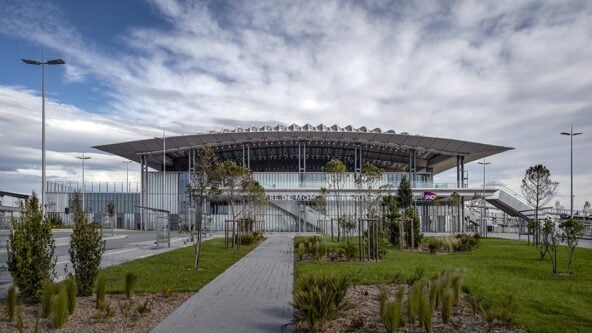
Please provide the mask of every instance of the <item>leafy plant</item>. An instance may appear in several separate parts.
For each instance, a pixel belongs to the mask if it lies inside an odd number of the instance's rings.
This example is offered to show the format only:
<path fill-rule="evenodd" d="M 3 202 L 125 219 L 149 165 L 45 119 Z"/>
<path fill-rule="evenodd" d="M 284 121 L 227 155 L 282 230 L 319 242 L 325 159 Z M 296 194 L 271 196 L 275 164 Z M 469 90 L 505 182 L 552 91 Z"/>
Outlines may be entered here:
<path fill-rule="evenodd" d="M 19 333 L 24 333 L 23 306 L 22 304 L 17 307 L 16 316 L 16 326 Z"/>
<path fill-rule="evenodd" d="M 76 193 L 73 200 L 74 212 L 74 226 L 71 239 L 69 252 L 77 283 L 78 293 L 82 296 L 88 296 L 92 294 L 92 286 L 98 274 L 102 255 L 105 250 L 105 241 L 102 240 L 102 235 L 99 225 L 88 222 L 80 203 L 80 194 Z"/>
<path fill-rule="evenodd" d="M 147 299 L 142 303 L 141 303 L 137 306 L 136 311 L 141 315 L 148 313 L 151 311 L 150 305 L 150 301 L 151 300 Z"/>
<path fill-rule="evenodd" d="M 67 297 L 68 302 L 67 303 L 68 311 L 70 315 L 74 313 L 76 305 L 77 297 L 77 286 L 75 278 L 71 275 L 69 275 L 67 279 L 65 281 L 65 285 Z"/>
<path fill-rule="evenodd" d="M 137 275 L 131 272 L 128 272 L 125 277 L 125 292 L 127 300 L 131 299 L 132 295 L 133 295 L 136 284 L 137 279 Z"/>
<path fill-rule="evenodd" d="M 93 319 L 98 320 L 107 319 L 112 317 L 116 314 L 112 307 L 110 302 L 109 302 L 105 300 L 101 302 L 99 306 L 97 311 L 93 314 Z"/>
<path fill-rule="evenodd" d="M 358 252 L 358 247 L 354 245 L 351 241 L 346 241 L 342 246 L 344 253 L 347 260 L 347 261 L 351 261 L 355 257 Z"/>
<path fill-rule="evenodd" d="M 46 318 L 50 315 L 52 306 L 52 298 L 55 293 L 55 287 L 53 282 L 48 280 L 48 281 L 44 282 L 42 290 L 40 302 L 41 312 L 42 318 Z"/>
<path fill-rule="evenodd" d="M 304 257 L 305 251 L 305 244 L 302 242 L 300 242 L 298 246 L 298 255 L 299 261 L 302 261 Z"/>
<path fill-rule="evenodd" d="M 388 301 L 388 296 L 386 290 L 382 289 L 380 296 L 380 309 L 381 319 L 386 328 L 388 333 L 393 333 L 397 331 L 399 327 L 402 327 L 405 323 L 402 305 L 404 291 L 402 287 L 397 293 L 396 298 L 392 301 Z"/>
<path fill-rule="evenodd" d="M 67 298 L 67 294 L 65 290 L 64 290 L 53 296 L 52 301 L 52 321 L 54 328 L 61 328 L 66 323 L 68 314 L 68 309 L 67 305 L 68 301 Z"/>
<path fill-rule="evenodd" d="M 293 305 L 295 322 L 301 328 L 315 332 L 319 331 L 323 326 L 324 322 L 335 317 L 337 313 L 346 307 L 345 296 L 349 283 L 347 277 L 328 276 L 320 275 L 322 276 L 309 275 L 299 281 L 295 289 Z"/>
<path fill-rule="evenodd" d="M 567 220 L 560 223 L 559 227 L 563 232 L 561 238 L 562 241 L 565 242 L 568 248 L 568 260 L 567 273 L 570 274 L 571 272 L 573 254 L 578 244 L 578 237 L 583 236 L 584 232 L 584 225 L 579 220 L 572 218 Z M 589 207 L 589 203 L 587 202 L 587 203 Z"/>
<path fill-rule="evenodd" d="M 131 300 L 127 300 L 129 301 L 120 301 L 118 304 L 119 310 L 124 319 L 126 324 L 129 318 L 129 316 L 131 312 L 132 307 L 132 303 Z"/>
<path fill-rule="evenodd" d="M 106 284 L 105 281 L 105 277 L 101 274 L 98 275 L 96 282 L 95 292 L 96 298 L 96 309 L 100 308 L 102 304 L 106 302 L 105 293 Z"/>
<path fill-rule="evenodd" d="M 17 298 L 16 288 L 12 285 L 8 290 L 6 312 L 7 316 L 12 323 L 13 319 L 14 321 Z"/>
<path fill-rule="evenodd" d="M 443 323 L 447 324 L 450 320 L 453 306 L 454 297 L 453 293 L 450 289 L 446 288 L 443 293 L 441 303 L 441 314 L 443 322 Z"/>
<path fill-rule="evenodd" d="M 38 296 L 38 292 L 41 288 L 44 281 L 49 280 L 55 273 L 56 257 L 54 256 L 55 248 L 55 243 L 52 234 L 50 225 L 42 216 L 39 206 L 39 202 L 34 192 L 33 196 L 21 206 L 21 213 L 18 221 L 13 221 L 13 227 L 10 233 L 7 244 L 7 266 L 12 276 L 14 285 L 18 288 L 22 298 L 36 300 Z"/>

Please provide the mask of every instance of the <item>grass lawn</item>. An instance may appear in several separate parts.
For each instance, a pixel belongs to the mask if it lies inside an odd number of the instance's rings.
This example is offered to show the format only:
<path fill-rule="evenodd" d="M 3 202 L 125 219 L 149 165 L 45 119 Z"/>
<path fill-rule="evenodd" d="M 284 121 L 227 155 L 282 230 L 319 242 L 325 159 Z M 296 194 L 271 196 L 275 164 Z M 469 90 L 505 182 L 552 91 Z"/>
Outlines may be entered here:
<path fill-rule="evenodd" d="M 161 254 L 102 269 L 101 273 L 105 275 L 107 293 L 123 293 L 125 276 L 129 271 L 134 273 L 138 276 L 135 292 L 140 293 L 152 293 L 161 292 L 165 286 L 169 286 L 174 292 L 196 292 L 232 265 L 255 247 L 243 245 L 240 249 L 224 249 L 224 239 L 219 238 L 206 241 L 202 243 L 202 252 L 198 271 L 193 270 L 194 254 L 194 247 L 190 246 Z"/>
<path fill-rule="evenodd" d="M 412 253 L 390 248 L 384 261 L 380 263 L 314 262 L 298 262 L 296 269 L 297 279 L 309 274 L 323 272 L 327 274 L 346 274 L 353 277 L 361 284 L 387 283 L 391 281 L 395 273 L 411 274 L 419 266 L 423 267 L 428 275 L 448 267 L 463 268 L 465 272 L 465 288 L 473 295 L 495 308 L 501 306 L 501 302 L 511 294 L 518 303 L 518 307 L 513 316 L 513 323 L 534 332 L 565 332 L 569 331 L 592 332 L 592 250 L 578 248 L 575 253 L 571 276 L 551 274 L 551 264 L 549 259 L 539 262 L 537 249 L 525 242 L 499 239 L 482 239 L 479 248 L 470 253 L 432 255 L 425 253 Z M 559 260 L 558 267 L 559 271 L 565 271 L 567 267 L 567 248 L 561 247 L 558 254 Z"/>

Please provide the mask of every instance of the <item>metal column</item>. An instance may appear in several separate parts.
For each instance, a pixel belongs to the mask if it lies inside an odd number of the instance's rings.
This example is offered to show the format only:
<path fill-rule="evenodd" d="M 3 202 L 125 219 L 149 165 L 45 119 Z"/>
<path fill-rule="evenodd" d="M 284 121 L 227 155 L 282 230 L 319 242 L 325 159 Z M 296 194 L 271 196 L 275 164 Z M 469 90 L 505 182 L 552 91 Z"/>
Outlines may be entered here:
<path fill-rule="evenodd" d="M 410 149 L 409 154 L 409 181 L 412 189 L 415 187 L 416 177 L 416 150 L 414 149 Z"/>
<path fill-rule="evenodd" d="M 356 145 L 354 148 L 354 172 L 356 173 L 360 173 L 362 170 L 362 150 L 361 145 Z"/>

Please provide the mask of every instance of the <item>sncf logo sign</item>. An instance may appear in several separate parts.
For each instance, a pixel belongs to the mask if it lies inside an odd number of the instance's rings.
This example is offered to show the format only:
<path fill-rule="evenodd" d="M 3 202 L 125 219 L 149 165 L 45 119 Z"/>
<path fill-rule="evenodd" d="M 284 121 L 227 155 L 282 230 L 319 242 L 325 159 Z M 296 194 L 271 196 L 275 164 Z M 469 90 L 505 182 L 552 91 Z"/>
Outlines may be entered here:
<path fill-rule="evenodd" d="M 437 196 L 436 193 L 432 192 L 424 192 L 423 197 L 424 200 L 435 200 Z"/>

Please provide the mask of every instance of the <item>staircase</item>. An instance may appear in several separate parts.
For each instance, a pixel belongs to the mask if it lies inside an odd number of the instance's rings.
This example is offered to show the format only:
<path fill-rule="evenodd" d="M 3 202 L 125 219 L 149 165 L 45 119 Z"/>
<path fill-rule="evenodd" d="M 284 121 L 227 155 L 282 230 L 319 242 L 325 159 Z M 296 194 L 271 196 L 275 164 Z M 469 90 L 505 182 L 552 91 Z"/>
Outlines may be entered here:
<path fill-rule="evenodd" d="M 275 201 L 271 200 L 270 203 L 284 212 L 288 214 L 292 217 L 297 221 L 302 221 L 306 224 L 303 227 L 303 231 L 311 232 L 309 231 L 319 232 L 318 221 L 327 219 L 327 217 L 323 214 L 306 205 L 302 205 L 297 201 L 289 201 L 281 200 Z"/>
<path fill-rule="evenodd" d="M 501 184 L 496 184 L 497 191 L 493 194 L 485 198 L 486 201 L 495 207 L 501 210 L 510 216 L 523 218 L 527 220 L 531 220 L 535 218 L 535 210 L 524 197 Z M 549 214 L 543 208 L 539 208 L 539 219 L 543 219 L 547 218 L 556 219 Z"/>

